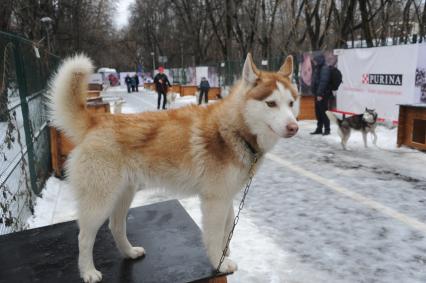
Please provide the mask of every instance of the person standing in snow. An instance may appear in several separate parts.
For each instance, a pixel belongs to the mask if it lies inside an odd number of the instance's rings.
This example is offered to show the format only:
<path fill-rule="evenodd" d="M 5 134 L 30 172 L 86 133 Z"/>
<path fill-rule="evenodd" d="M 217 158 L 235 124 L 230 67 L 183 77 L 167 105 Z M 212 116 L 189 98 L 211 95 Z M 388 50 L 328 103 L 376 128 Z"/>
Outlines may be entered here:
<path fill-rule="evenodd" d="M 136 84 L 135 78 L 133 75 L 130 79 L 131 83 L 131 91 L 134 92 L 135 92 Z"/>
<path fill-rule="evenodd" d="M 158 69 L 159 73 L 154 77 L 154 84 L 155 84 L 158 95 L 158 100 L 157 109 L 160 109 L 161 101 L 161 97 L 163 97 L 163 100 L 162 109 L 166 109 L 165 104 L 166 106 L 166 96 L 168 89 L 168 87 L 171 87 L 171 85 L 166 74 L 164 74 L 164 67 L 160 66 Z"/>
<path fill-rule="evenodd" d="M 314 57 L 313 62 L 314 69 L 313 67 L 311 90 L 315 97 L 315 110 L 317 121 L 317 127 L 315 131 L 310 133 L 313 135 L 321 134 L 324 135 L 330 135 L 330 121 L 326 114 L 327 109 L 328 111 L 329 100 L 332 96 L 332 93 L 330 85 L 330 69 L 325 62 L 324 55 L 320 54 Z"/>
<path fill-rule="evenodd" d="M 203 95 L 204 95 L 205 104 L 208 104 L 208 92 L 210 88 L 210 86 L 208 80 L 204 77 L 202 77 L 199 88 L 200 90 L 198 106 L 199 105 L 201 104 Z"/>
<path fill-rule="evenodd" d="M 139 78 L 137 74 L 135 74 L 133 78 L 135 83 L 135 91 L 138 92 L 139 80 Z"/>
<path fill-rule="evenodd" d="M 125 85 L 126 83 L 128 93 L 132 92 L 131 91 L 131 79 L 128 73 L 125 78 Z"/>

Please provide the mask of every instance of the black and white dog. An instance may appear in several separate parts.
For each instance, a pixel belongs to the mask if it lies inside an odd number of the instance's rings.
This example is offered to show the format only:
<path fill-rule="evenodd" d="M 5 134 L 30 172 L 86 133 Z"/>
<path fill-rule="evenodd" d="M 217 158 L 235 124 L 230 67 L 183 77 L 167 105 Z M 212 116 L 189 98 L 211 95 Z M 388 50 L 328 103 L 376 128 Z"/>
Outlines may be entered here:
<path fill-rule="evenodd" d="M 366 108 L 364 113 L 348 117 L 344 117 L 341 119 L 337 118 L 332 112 L 328 111 L 326 113 L 330 120 L 336 123 L 339 128 L 338 132 L 341 139 L 341 143 L 344 150 L 346 150 L 346 145 L 351 133 L 351 129 L 361 131 L 363 137 L 364 145 L 367 149 L 367 134 L 370 133 L 373 135 L 373 144 L 376 144 L 377 140 L 377 136 L 375 132 L 376 125 L 377 119 L 377 114 L 374 109 L 370 109 Z"/>

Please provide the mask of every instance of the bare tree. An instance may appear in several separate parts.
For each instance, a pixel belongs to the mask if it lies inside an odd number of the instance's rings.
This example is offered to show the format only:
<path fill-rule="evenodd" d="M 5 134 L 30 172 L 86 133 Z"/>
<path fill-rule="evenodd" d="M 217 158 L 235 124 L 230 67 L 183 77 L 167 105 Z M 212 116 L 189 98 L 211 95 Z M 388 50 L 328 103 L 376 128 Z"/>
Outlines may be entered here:
<path fill-rule="evenodd" d="M 260 31 L 258 34 L 258 40 L 261 47 L 261 53 L 263 58 L 271 58 L 272 40 L 272 36 L 274 31 L 276 20 L 276 16 L 279 6 L 282 1 L 280 0 L 260 0 L 261 14 L 261 26 Z"/>

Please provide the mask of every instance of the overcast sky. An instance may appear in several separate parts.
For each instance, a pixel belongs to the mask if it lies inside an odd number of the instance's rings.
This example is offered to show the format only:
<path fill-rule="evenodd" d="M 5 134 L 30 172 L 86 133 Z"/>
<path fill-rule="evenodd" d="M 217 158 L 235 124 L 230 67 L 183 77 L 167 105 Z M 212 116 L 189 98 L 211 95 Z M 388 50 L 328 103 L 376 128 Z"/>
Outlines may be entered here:
<path fill-rule="evenodd" d="M 118 28 L 122 28 L 123 26 L 127 25 L 130 15 L 128 8 L 130 4 L 134 2 L 134 0 L 119 0 L 118 3 L 117 11 L 117 15 L 118 16 L 114 17 L 115 24 Z"/>

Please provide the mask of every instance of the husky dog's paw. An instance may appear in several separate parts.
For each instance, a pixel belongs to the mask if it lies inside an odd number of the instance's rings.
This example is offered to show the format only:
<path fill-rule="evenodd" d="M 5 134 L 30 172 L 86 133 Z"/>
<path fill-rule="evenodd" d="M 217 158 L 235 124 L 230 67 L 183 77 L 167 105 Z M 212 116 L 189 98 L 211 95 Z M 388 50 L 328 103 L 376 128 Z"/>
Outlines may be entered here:
<path fill-rule="evenodd" d="M 81 273 L 81 276 L 84 282 L 87 283 L 93 283 L 100 282 L 102 279 L 102 273 L 95 269 L 91 269 Z"/>
<path fill-rule="evenodd" d="M 145 253 L 145 251 L 143 247 L 133 247 L 128 251 L 126 252 L 126 256 L 128 256 L 130 258 L 135 259 L 140 257 L 144 255 Z"/>
<path fill-rule="evenodd" d="M 223 273 L 235 272 L 238 268 L 237 264 L 232 261 L 231 259 L 227 258 L 225 258 L 221 266 L 220 267 L 219 271 Z"/>

